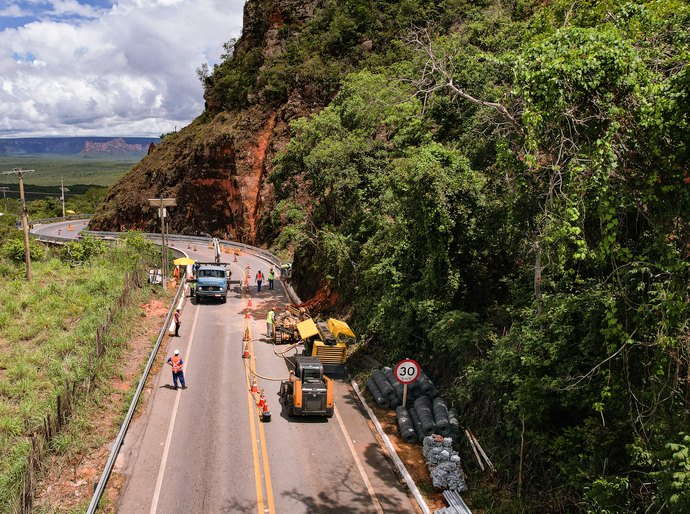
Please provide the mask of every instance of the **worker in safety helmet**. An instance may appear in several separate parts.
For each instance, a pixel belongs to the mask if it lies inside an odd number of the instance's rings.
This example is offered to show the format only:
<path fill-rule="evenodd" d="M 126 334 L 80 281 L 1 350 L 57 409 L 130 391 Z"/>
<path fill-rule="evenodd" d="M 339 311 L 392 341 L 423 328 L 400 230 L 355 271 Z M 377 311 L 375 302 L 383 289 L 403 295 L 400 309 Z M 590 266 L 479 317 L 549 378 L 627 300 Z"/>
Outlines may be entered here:
<path fill-rule="evenodd" d="M 271 267 L 268 273 L 268 276 L 269 290 L 273 290 L 274 286 L 275 272 L 273 267 Z"/>
<path fill-rule="evenodd" d="M 183 361 L 179 355 L 180 353 L 178 349 L 175 349 L 173 356 L 167 359 L 167 364 L 171 365 L 172 369 L 172 375 L 174 387 L 176 391 L 178 388 L 178 379 L 182 387 L 182 389 L 186 389 L 186 386 L 184 378 L 184 374 L 182 369 Z"/>

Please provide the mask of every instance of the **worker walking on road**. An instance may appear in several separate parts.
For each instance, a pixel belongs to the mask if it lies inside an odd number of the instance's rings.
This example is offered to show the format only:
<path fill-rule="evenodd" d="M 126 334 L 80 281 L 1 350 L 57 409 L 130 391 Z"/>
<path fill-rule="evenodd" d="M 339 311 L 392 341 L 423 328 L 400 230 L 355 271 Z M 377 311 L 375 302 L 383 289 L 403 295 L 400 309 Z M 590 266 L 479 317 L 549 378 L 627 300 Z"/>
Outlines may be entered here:
<path fill-rule="evenodd" d="M 267 315 L 266 321 L 267 329 L 267 334 L 266 332 L 267 337 L 272 337 L 273 333 L 273 327 L 275 318 L 275 314 L 273 308 L 270 308 Z"/>
<path fill-rule="evenodd" d="M 263 274 L 261 270 L 259 270 L 256 275 L 255 280 L 257 284 L 257 292 L 260 292 L 261 290 L 261 286 L 264 278 Z"/>
<path fill-rule="evenodd" d="M 175 334 L 173 334 L 177 337 L 179 337 L 179 330 L 181 323 L 181 315 L 179 307 L 175 312 L 174 316 L 175 330 Z"/>
<path fill-rule="evenodd" d="M 172 366 L 172 373 L 174 388 L 176 391 L 178 388 L 178 379 L 182 387 L 182 389 L 186 389 L 186 386 L 184 378 L 184 374 L 182 369 L 183 361 L 179 355 L 179 350 L 175 349 L 173 357 L 168 358 L 167 363 Z"/>
<path fill-rule="evenodd" d="M 275 272 L 273 267 L 271 267 L 269 271 L 268 276 L 269 290 L 273 290 L 274 288 L 274 284 Z"/>

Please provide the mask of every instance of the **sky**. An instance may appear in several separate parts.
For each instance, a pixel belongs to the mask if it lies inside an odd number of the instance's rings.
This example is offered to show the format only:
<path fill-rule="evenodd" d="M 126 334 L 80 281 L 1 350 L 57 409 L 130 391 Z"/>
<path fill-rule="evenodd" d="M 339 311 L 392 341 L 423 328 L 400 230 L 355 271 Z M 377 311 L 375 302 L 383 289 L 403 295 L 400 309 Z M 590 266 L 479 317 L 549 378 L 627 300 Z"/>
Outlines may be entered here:
<path fill-rule="evenodd" d="M 205 62 L 211 67 L 219 62 L 223 43 L 240 35 L 244 0 L 0 0 L 0 138 L 52 136 L 132 136 L 155 137 L 187 125 L 204 110 L 203 90 L 196 71 Z"/>

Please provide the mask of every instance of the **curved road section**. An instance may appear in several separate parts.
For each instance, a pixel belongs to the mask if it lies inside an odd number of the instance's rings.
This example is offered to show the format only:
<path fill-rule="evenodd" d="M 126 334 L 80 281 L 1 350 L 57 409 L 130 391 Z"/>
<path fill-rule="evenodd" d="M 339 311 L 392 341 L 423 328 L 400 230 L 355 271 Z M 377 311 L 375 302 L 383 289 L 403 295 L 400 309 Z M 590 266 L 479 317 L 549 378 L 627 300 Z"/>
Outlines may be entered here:
<path fill-rule="evenodd" d="M 253 279 L 259 269 L 266 275 L 270 264 L 260 258 L 244 252 L 233 262 L 233 255 L 223 254 L 221 260 L 231 266 L 233 281 L 226 304 L 205 302 L 199 305 L 188 297 L 183 308 L 180 337 L 171 337 L 161 351 L 162 363 L 178 348 L 183 359 L 187 389 L 173 389 L 170 366 L 164 365 L 150 381 L 145 411 L 132 423 L 115 466 L 126 477 L 116 507 L 120 513 L 379 513 L 420 513 L 386 459 L 348 382 L 335 380 L 336 415 L 329 419 L 318 417 L 290 418 L 278 395 L 280 380 L 287 378 L 295 349 L 280 357 L 286 347 L 276 346 L 265 336 L 267 312 L 272 306 L 281 312 L 290 301 L 279 279 L 271 292 L 265 283 L 259 293 Z M 194 260 L 209 262 L 214 258 L 206 245 L 175 241 Z M 264 392 L 273 418 L 267 423 L 261 422 L 258 395 L 251 393 L 252 377 Z M 242 359 L 245 329 L 250 328 L 250 359 Z M 51 230 L 39 226 L 33 231 L 47 236 L 57 236 L 54 223 Z M 245 275 L 249 274 L 249 287 L 245 286 Z M 59 226 L 61 236 L 67 227 Z"/>

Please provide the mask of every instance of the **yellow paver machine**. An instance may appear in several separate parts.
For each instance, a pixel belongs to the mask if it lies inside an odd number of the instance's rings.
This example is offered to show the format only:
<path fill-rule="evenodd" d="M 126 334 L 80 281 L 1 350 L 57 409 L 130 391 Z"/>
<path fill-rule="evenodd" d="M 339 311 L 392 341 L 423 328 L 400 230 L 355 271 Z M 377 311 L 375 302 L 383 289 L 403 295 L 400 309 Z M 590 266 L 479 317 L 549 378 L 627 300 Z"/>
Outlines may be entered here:
<path fill-rule="evenodd" d="M 315 321 L 309 318 L 297 324 L 297 330 L 304 345 L 303 353 L 307 356 L 317 357 L 324 367 L 324 373 L 331 374 L 341 374 L 345 372 L 345 366 L 347 355 L 347 347 L 355 341 L 356 336 L 345 322 L 330 317 L 327 321 Z"/>

